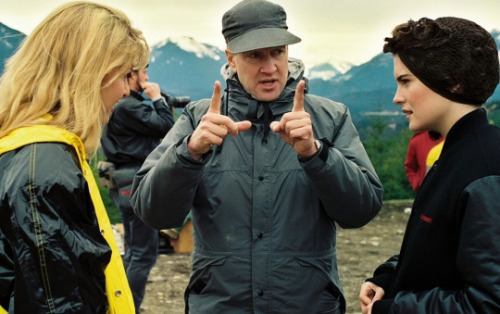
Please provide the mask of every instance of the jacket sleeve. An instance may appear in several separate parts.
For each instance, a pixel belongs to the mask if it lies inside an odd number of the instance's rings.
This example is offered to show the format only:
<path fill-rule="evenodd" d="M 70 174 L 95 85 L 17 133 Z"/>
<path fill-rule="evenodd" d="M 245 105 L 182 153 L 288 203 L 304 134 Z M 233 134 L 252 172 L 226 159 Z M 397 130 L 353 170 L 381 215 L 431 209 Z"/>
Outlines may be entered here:
<path fill-rule="evenodd" d="M 135 100 L 131 101 L 125 98 L 123 105 L 118 105 L 114 108 L 118 111 L 116 114 L 123 118 L 122 124 L 127 126 L 130 132 L 156 138 L 163 138 L 172 127 L 174 124 L 174 118 L 171 110 L 164 98 L 160 98 L 152 103 L 152 105 L 145 103 L 141 103 Z"/>
<path fill-rule="evenodd" d="M 0 306 L 4 308 L 4 309 L 8 309 L 10 299 L 12 290 L 14 285 L 15 275 L 14 271 L 15 267 L 12 258 L 12 252 L 11 247 L 4 233 L 0 231 L 0 252 L 3 252 L 0 255 Z M 0 314 L 2 311 L 0 308 Z"/>
<path fill-rule="evenodd" d="M 174 126 L 156 149 L 147 158 L 135 176 L 132 188 L 131 203 L 135 213 L 144 221 L 152 227 L 157 229 L 170 228 L 181 226 L 192 205 L 198 185 L 201 179 L 203 167 L 209 155 L 199 161 L 191 159 L 187 147 L 187 141 L 196 127 L 197 123 L 195 116 L 202 116 L 207 109 L 210 102 L 191 103 L 186 107 Z M 183 197 L 172 197 L 172 195 L 181 196 Z M 157 210 L 162 207 L 166 210 Z"/>
<path fill-rule="evenodd" d="M 497 190 L 500 185 L 500 176 L 490 176 L 476 181 L 469 185 L 462 194 L 460 202 L 465 204 L 463 221 L 460 233 L 456 263 L 461 278 L 464 283 L 460 290 L 454 290 L 438 287 L 425 291 L 400 291 L 393 300 L 382 300 L 375 303 L 373 309 L 373 313 L 388 313 L 500 313 L 500 241 L 497 241 L 500 237 L 500 212 L 497 207 L 500 202 L 500 195 Z"/>
<path fill-rule="evenodd" d="M 382 288 L 387 292 L 390 288 L 391 285 L 394 280 L 395 272 L 399 258 L 399 255 L 394 255 L 385 262 L 377 267 L 372 278 L 367 279 L 366 281 L 372 282 Z"/>
<path fill-rule="evenodd" d="M 325 144 L 328 148 L 328 153 L 322 158 L 316 156 L 302 165 L 317 191 L 327 214 L 343 228 L 354 228 L 363 226 L 371 220 L 380 210 L 382 203 L 383 189 L 380 181 L 362 144 L 357 131 L 352 121 L 348 108 L 342 105 L 337 116 L 333 117 L 334 127 L 321 127 L 334 133 L 327 134 L 317 128 L 314 133 L 319 137 L 327 135 L 327 140 L 332 144 Z M 326 115 L 316 113 L 316 117 Z M 341 104 L 335 103 L 334 103 L 337 107 Z"/>
<path fill-rule="evenodd" d="M 100 232 L 87 184 L 79 167 L 75 164 L 71 146 L 60 144 L 43 143 L 26 146 L 18 154 L 26 154 L 23 158 L 17 159 L 26 162 L 13 164 L 6 177 L 12 178 L 6 195 L 11 195 L 11 202 L 17 205 L 8 209 L 2 207 L 2 216 L 9 212 L 10 217 L 2 217 L 2 231 L 8 242 L 15 266 L 15 283 L 12 293 L 16 313 L 74 312 L 85 313 L 104 313 L 108 303 L 105 294 L 105 285 L 104 270 L 110 259 L 111 251 Z"/>

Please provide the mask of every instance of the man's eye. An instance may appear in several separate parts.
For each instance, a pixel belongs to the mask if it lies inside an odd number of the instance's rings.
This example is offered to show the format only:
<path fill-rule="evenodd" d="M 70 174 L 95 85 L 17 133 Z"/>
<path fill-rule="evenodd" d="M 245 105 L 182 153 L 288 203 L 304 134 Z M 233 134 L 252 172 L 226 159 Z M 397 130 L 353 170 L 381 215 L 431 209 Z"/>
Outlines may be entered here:
<path fill-rule="evenodd" d="M 281 55 L 284 51 L 285 50 L 277 49 L 279 50 L 275 50 L 271 53 L 276 56 L 277 56 Z"/>

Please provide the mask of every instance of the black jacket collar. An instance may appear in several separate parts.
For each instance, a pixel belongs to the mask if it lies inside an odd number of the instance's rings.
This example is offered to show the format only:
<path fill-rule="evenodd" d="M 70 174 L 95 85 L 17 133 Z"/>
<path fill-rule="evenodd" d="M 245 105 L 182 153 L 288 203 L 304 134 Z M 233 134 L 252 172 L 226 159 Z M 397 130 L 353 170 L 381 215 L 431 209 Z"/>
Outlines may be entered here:
<path fill-rule="evenodd" d="M 139 93 L 135 91 L 131 90 L 130 89 L 130 93 L 129 97 L 133 97 L 140 101 L 143 101 L 147 99 L 145 98 Z"/>

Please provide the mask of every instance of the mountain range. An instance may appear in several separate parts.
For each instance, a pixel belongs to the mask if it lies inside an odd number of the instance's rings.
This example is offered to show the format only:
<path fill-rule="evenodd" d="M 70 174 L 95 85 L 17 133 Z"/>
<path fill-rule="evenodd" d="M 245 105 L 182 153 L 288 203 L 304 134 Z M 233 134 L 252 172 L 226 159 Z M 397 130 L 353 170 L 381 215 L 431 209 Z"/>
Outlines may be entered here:
<path fill-rule="evenodd" d="M 0 22 L 0 73 L 3 73 L 4 65 L 5 60 L 13 54 L 19 45 L 26 36 L 26 35 L 5 25 Z"/>
<path fill-rule="evenodd" d="M 349 106 L 355 122 L 370 114 L 389 115 L 398 115 L 400 110 L 392 104 L 392 100 L 396 87 L 393 76 L 393 64 L 391 55 L 380 53 L 367 62 L 360 65 L 353 65 L 347 62 L 340 61 L 319 63 L 306 68 L 306 76 L 309 80 L 309 92 L 344 103 Z M 221 80 L 220 69 L 226 61 L 225 52 L 219 48 L 210 44 L 202 43 L 191 37 L 167 38 L 151 46 L 151 60 L 148 72 L 151 81 L 159 83 L 163 91 L 175 96 L 189 96 L 193 100 L 211 97 L 214 81 Z M 25 35 L 0 23 L 0 71 L 3 72 L 4 62 L 15 50 L 23 39 Z M 492 34 L 500 48 L 500 31 L 493 30 Z M 498 87 L 491 99 L 500 101 L 500 91 Z"/>

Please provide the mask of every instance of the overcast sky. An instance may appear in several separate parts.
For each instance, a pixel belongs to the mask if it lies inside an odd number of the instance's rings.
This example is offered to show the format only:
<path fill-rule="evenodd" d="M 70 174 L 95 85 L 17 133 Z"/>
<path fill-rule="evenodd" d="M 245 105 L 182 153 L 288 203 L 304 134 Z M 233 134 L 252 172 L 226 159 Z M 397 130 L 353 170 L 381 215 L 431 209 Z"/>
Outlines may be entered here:
<path fill-rule="evenodd" d="M 383 44 L 383 38 L 389 35 L 394 26 L 410 19 L 417 19 L 424 16 L 431 18 L 443 16 L 456 16 L 471 19 L 489 31 L 496 29 L 500 30 L 500 0 L 312 0 L 273 0 L 283 6 L 287 12 L 289 31 L 302 38 L 302 43 L 290 46 L 290 56 L 300 58 L 307 64 L 314 64 L 327 61 L 346 61 L 356 64 L 364 63 L 380 52 Z M 202 42 L 226 48 L 221 32 L 221 20 L 223 13 L 240 0 L 102 0 L 101 2 L 120 9 L 130 17 L 134 25 L 143 31 L 151 45 L 168 37 L 190 36 Z M 27 34 L 52 10 L 68 0 L 0 0 L 0 21 L 10 27 Z"/>

